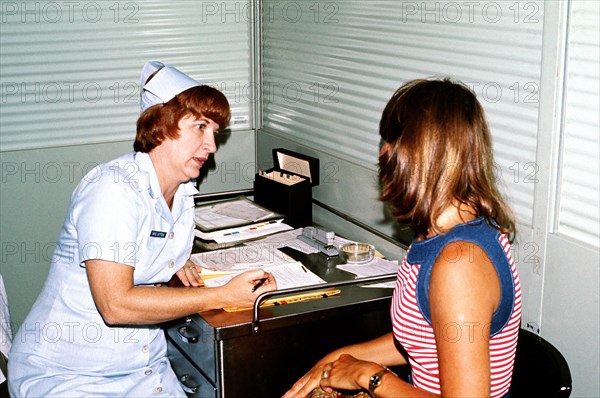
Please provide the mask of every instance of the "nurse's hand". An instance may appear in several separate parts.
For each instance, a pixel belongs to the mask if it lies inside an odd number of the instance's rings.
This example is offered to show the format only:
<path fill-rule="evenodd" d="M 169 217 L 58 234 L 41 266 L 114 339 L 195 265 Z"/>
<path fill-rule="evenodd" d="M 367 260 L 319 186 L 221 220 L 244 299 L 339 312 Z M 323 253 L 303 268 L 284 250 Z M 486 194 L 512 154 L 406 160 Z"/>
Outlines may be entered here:
<path fill-rule="evenodd" d="M 277 289 L 277 284 L 273 275 L 261 269 L 254 269 L 242 273 L 234 277 L 223 287 L 227 289 L 227 301 L 230 301 L 227 306 L 242 307 L 252 307 L 256 299 L 260 294 Z"/>
<path fill-rule="evenodd" d="M 180 270 L 176 272 L 177 277 L 179 278 L 183 285 L 187 287 L 192 286 L 196 287 L 205 285 L 204 284 L 200 275 L 202 268 L 201 266 L 198 266 L 188 259 L 186 263 Z"/>

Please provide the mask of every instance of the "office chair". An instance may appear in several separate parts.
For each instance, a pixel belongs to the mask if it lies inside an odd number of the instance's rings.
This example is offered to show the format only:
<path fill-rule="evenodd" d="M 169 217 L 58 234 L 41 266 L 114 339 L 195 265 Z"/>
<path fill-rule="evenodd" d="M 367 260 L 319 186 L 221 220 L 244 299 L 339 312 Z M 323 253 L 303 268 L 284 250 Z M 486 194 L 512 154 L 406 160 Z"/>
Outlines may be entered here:
<path fill-rule="evenodd" d="M 520 329 L 510 394 L 510 398 L 531 397 L 544 397 L 548 398 L 555 397 L 566 398 L 570 396 L 572 387 L 572 380 L 568 364 L 562 354 L 551 344 L 538 335 L 524 329 Z"/>

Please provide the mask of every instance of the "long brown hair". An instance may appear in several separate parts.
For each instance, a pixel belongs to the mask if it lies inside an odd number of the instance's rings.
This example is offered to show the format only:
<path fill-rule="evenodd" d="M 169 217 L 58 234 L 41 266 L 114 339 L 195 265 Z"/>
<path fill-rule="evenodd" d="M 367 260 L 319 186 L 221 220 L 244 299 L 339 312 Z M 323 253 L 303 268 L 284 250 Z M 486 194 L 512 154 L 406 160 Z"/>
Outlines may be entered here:
<path fill-rule="evenodd" d="M 410 81 L 396 91 L 384 109 L 379 128 L 383 143 L 379 159 L 379 172 L 382 191 L 381 200 L 389 203 L 396 221 L 408 224 L 418 236 L 427 236 L 428 232 L 445 233 L 436 224 L 437 219 L 445 209 L 451 206 L 466 205 L 475 210 L 477 216 L 483 216 L 488 223 L 504 233 L 512 235 L 515 229 L 512 211 L 502 198 L 496 186 L 491 138 L 483 108 L 469 88 L 462 84 L 446 79 Z"/>
<path fill-rule="evenodd" d="M 210 119 L 219 125 L 219 130 L 227 127 L 230 117 L 230 106 L 224 94 L 212 87 L 204 85 L 192 87 L 180 93 L 164 104 L 157 104 L 146 109 L 138 118 L 136 136 L 133 150 L 141 152 L 149 152 L 161 143 L 165 138 L 178 138 L 178 123 L 183 117 L 191 114 L 198 118 L 204 117 Z"/>

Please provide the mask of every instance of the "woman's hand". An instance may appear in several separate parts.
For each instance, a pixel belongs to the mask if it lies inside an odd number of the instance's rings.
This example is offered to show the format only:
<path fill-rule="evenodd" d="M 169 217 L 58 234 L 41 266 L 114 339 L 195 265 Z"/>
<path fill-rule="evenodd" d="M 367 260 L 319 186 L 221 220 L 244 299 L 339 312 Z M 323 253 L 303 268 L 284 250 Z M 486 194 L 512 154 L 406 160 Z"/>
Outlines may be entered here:
<path fill-rule="evenodd" d="M 372 362 L 359 360 L 352 356 L 347 354 L 342 354 L 338 359 L 323 366 L 320 383 L 321 387 L 327 392 L 331 392 L 335 389 L 352 390 L 368 389 L 369 380 L 371 375 L 383 369 L 382 366 Z"/>
<path fill-rule="evenodd" d="M 321 382 L 324 375 L 324 371 L 332 367 L 332 363 L 339 362 L 340 369 L 350 369 L 349 365 L 368 364 L 365 371 L 367 375 L 366 383 L 368 384 L 368 379 L 376 372 L 381 369 L 381 365 L 377 365 L 374 361 L 390 366 L 407 364 L 406 360 L 396 348 L 393 336 L 391 332 L 369 341 L 341 348 L 328 354 L 320 360 L 303 376 L 296 382 L 284 396 L 284 398 L 301 397 L 305 397 L 318 386 L 333 386 L 330 380 L 329 384 Z M 329 378 L 331 375 L 331 370 L 325 373 Z M 342 371 L 337 371 L 338 376 L 343 375 Z"/>
<path fill-rule="evenodd" d="M 252 307 L 258 296 L 263 293 L 277 289 L 277 284 L 272 274 L 260 269 L 255 269 L 241 273 L 230 280 L 227 284 L 223 286 L 227 293 L 224 298 L 227 302 L 224 307 L 230 306 L 239 307 Z"/>
<path fill-rule="evenodd" d="M 204 284 L 200 274 L 202 267 L 195 264 L 189 259 L 188 259 L 183 267 L 176 272 L 177 277 L 179 278 L 183 285 L 187 287 L 192 286 L 196 287 L 201 286 Z"/>
<path fill-rule="evenodd" d="M 324 370 L 324 366 L 330 363 L 326 360 L 327 356 L 318 362 L 303 376 L 284 394 L 283 398 L 295 398 L 306 397 L 313 390 L 320 385 L 321 380 Z"/>
<path fill-rule="evenodd" d="M 350 390 L 357 390 L 368 388 L 368 382 L 371 375 L 382 369 L 382 366 L 372 362 L 359 360 L 352 356 L 347 354 L 341 354 L 338 359 L 334 359 L 330 356 L 323 358 L 300 379 L 291 388 L 282 398 L 292 398 L 305 397 L 320 385 L 327 392 L 331 392 L 335 389 Z M 361 385 L 359 383 L 360 377 L 367 384 Z"/>

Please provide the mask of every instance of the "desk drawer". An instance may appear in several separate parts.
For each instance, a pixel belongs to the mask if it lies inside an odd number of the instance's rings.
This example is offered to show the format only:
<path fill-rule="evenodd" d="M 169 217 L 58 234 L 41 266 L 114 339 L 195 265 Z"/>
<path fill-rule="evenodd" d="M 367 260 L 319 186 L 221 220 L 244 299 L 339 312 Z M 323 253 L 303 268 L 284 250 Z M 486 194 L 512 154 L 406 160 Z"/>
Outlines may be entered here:
<path fill-rule="evenodd" d="M 214 384 L 216 384 L 216 362 L 214 329 L 205 323 L 202 323 L 202 319 L 196 316 L 183 318 L 170 325 L 167 329 L 169 344 L 173 344 L 179 348 L 187 357 L 191 359 L 198 369 L 201 369 L 205 376 Z"/>
<path fill-rule="evenodd" d="M 188 397 L 195 397 L 202 398 L 217 397 L 217 390 L 214 385 L 203 376 L 183 355 L 178 348 L 169 342 L 168 347 L 168 357 L 175 373 Z"/>

